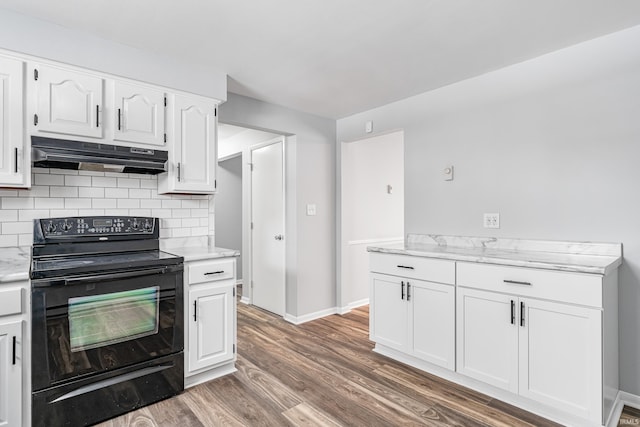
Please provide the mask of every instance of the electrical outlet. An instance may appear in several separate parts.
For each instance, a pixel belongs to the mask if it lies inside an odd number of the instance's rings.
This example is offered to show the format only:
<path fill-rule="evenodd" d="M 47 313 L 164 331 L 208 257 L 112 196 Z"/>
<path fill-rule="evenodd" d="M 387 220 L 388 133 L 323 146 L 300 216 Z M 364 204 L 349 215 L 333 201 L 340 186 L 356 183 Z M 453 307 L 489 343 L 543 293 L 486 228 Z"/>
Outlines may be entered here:
<path fill-rule="evenodd" d="M 484 216 L 484 228 L 492 228 L 496 229 L 500 228 L 500 217 L 499 213 L 485 213 Z"/>

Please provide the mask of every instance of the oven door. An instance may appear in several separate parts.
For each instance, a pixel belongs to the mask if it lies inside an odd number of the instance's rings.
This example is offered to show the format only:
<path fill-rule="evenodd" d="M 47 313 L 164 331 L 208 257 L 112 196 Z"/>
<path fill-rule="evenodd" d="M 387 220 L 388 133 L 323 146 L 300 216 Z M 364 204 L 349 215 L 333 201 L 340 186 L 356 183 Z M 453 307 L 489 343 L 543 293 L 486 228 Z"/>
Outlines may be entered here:
<path fill-rule="evenodd" d="M 89 375 L 105 372 L 182 351 L 183 347 L 183 265 L 58 279 L 32 280 L 32 386 L 35 391 Z"/>

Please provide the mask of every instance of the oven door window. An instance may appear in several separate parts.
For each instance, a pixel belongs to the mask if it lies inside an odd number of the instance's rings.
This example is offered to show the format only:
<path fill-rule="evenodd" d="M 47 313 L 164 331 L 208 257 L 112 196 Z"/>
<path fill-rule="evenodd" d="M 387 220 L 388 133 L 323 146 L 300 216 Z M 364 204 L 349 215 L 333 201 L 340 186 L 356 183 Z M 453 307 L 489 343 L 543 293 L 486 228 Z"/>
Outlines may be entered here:
<path fill-rule="evenodd" d="M 91 296 L 69 298 L 68 314 L 70 343 L 70 351 L 75 352 L 110 345 L 158 333 L 159 309 L 159 287 L 155 286 L 146 288 Z"/>

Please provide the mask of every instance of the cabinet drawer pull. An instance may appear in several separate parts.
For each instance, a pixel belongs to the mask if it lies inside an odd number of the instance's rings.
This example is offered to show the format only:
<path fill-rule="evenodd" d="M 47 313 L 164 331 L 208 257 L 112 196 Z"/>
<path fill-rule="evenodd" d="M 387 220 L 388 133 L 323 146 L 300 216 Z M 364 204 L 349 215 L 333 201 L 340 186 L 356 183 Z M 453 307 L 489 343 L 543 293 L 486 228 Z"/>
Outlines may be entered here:
<path fill-rule="evenodd" d="M 194 301 L 194 321 L 197 321 L 197 301 Z"/>
<path fill-rule="evenodd" d="M 398 268 L 400 268 L 414 270 L 414 267 L 411 266 L 397 265 Z"/>
<path fill-rule="evenodd" d="M 117 116 L 118 122 L 118 130 L 121 130 L 121 110 L 119 107 Z"/>
<path fill-rule="evenodd" d="M 96 127 L 97 129 L 100 125 L 99 124 L 99 105 L 96 105 Z"/>
<path fill-rule="evenodd" d="M 410 301 L 411 295 L 411 286 L 409 282 L 407 282 L 407 301 Z"/>
<path fill-rule="evenodd" d="M 225 272 L 224 270 L 219 270 L 221 271 L 208 272 L 204 273 L 205 277 L 207 275 L 214 275 L 221 274 Z"/>
<path fill-rule="evenodd" d="M 507 280 L 506 279 L 502 281 L 507 284 L 523 285 L 526 286 L 532 286 L 532 283 L 528 282 L 521 281 Z"/>
<path fill-rule="evenodd" d="M 512 325 L 515 324 L 515 301 L 513 300 L 511 300 L 511 323 Z"/>
<path fill-rule="evenodd" d="M 404 281 L 401 281 L 401 299 L 404 300 L 404 288 L 405 284 Z"/>
<path fill-rule="evenodd" d="M 14 149 L 14 173 L 18 173 L 18 149 L 16 146 Z"/>
<path fill-rule="evenodd" d="M 12 345 L 12 364 L 15 365 L 16 365 L 16 336 L 13 336 Z"/>
<path fill-rule="evenodd" d="M 178 162 L 177 167 L 177 177 L 179 183 L 181 180 L 181 164 L 182 163 Z"/>
<path fill-rule="evenodd" d="M 524 327 L 525 325 L 525 307 L 524 302 L 521 302 L 520 305 L 520 326 Z"/>

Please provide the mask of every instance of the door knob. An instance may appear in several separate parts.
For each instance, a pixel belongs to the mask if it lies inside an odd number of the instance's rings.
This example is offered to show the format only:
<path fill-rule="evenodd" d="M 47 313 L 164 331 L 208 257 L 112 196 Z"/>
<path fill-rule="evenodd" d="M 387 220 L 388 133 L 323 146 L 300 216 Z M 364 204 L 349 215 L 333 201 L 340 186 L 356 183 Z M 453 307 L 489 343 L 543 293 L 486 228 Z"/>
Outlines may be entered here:
<path fill-rule="evenodd" d="M 275 240 L 281 241 L 282 239 L 283 241 L 284 236 L 280 234 L 278 235 L 276 235 L 274 236 Z"/>

